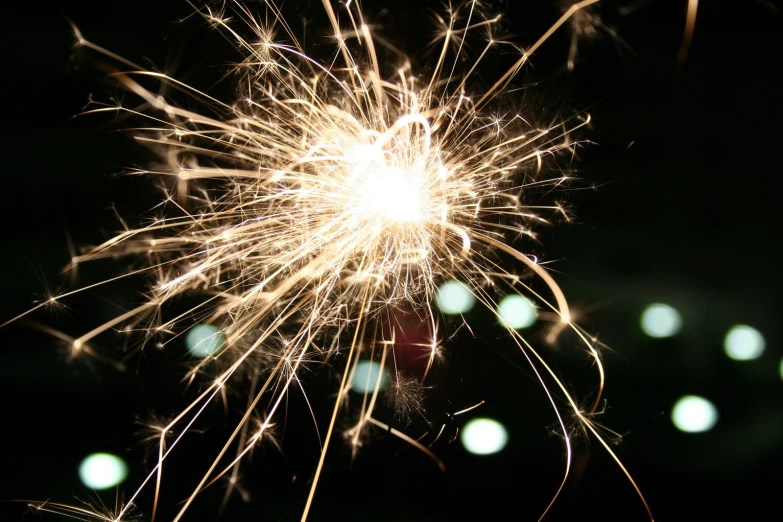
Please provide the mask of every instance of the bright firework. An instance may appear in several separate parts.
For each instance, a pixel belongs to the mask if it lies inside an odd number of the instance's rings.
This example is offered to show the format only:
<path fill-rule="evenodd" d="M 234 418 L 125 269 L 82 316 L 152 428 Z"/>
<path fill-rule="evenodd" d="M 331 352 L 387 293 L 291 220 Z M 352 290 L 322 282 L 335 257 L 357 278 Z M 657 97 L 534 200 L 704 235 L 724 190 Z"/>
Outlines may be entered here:
<path fill-rule="evenodd" d="M 475 300 L 494 311 L 499 293 L 523 295 L 558 317 L 552 335 L 570 327 L 596 361 L 600 391 L 605 376 L 593 342 L 573 324 L 563 292 L 535 258 L 510 246 L 519 236 L 530 235 L 542 212 L 562 213 L 562 208 L 526 206 L 526 190 L 564 185 L 569 175 L 546 176 L 545 163 L 561 153 L 573 154 L 572 131 L 588 122 L 588 116 L 539 128 L 519 114 L 500 116 L 488 109 L 532 55 L 570 16 L 598 0 L 587 0 L 573 5 L 531 46 L 522 50 L 492 37 L 499 17 L 486 16 L 475 1 L 445 11 L 440 23 L 435 66 L 426 78 L 404 58 L 391 65 L 380 62 L 378 46 L 394 51 L 390 44 L 374 36 L 356 1 L 337 5 L 322 1 L 333 31 L 334 60 L 323 62 L 307 54 L 274 4 L 266 3 L 267 22 L 262 22 L 240 1 L 198 12 L 232 39 L 246 58 L 236 68 L 240 98 L 227 104 L 172 78 L 137 66 L 85 40 L 77 30 L 78 44 L 98 51 L 124 65 L 111 74 L 143 102 L 142 110 L 124 106 L 102 107 L 89 112 L 126 112 L 148 120 L 135 136 L 161 154 L 162 164 L 145 172 L 163 178 L 165 215 L 140 228 L 127 230 L 73 259 L 73 264 L 131 255 L 146 260 L 140 268 L 117 278 L 146 274 L 152 280 L 140 305 L 76 338 L 49 330 L 69 343 L 73 355 L 99 356 L 92 340 L 107 331 L 140 332 L 146 341 L 163 345 L 188 336 L 197 325 L 211 325 L 199 362 L 189 372 L 190 381 L 204 374 L 215 375 L 199 396 L 172 419 L 153 425 L 158 461 L 136 492 L 111 516 L 81 508 L 45 503 L 37 508 L 110 520 L 125 519 L 143 489 L 154 490 L 151 518 L 156 518 L 166 459 L 210 404 L 224 396 L 226 388 L 247 388 L 249 398 L 245 412 L 174 519 L 179 520 L 201 492 L 223 476 L 235 477 L 241 460 L 271 431 L 290 387 L 299 385 L 298 375 L 308 362 L 319 360 L 341 367 L 342 375 L 302 520 L 307 518 L 342 407 L 361 358 L 393 369 L 388 401 L 403 417 L 420 411 L 425 382 L 442 350 L 435 299 L 437 284 L 450 278 L 466 282 Z M 600 392 L 591 407 L 581 409 L 540 353 L 514 328 L 507 329 L 545 390 L 564 435 L 566 459 L 563 483 L 553 489 L 553 503 L 568 476 L 571 463 L 570 420 L 597 439 L 631 478 L 591 420 L 600 402 Z M 397 311 L 416 315 L 427 328 L 426 369 L 419 377 L 402 374 L 394 366 Z M 365 383 L 361 410 L 345 436 L 356 449 L 369 426 L 380 426 L 438 460 L 428 447 L 375 416 L 383 371 L 377 371 L 375 386 Z M 517 61 L 482 92 L 471 92 L 471 79 L 483 60 L 499 46 L 519 52 Z M 154 92 L 149 81 L 184 92 L 209 110 L 193 112 Z M 552 296 L 541 295 L 503 266 L 508 257 L 543 280 Z M 459 65 L 471 35 L 481 35 L 485 43 L 465 70 Z M 170 315 L 168 306 L 186 295 L 204 295 L 199 305 Z M 231 21 L 233 16 L 251 30 L 249 39 Z M 570 411 L 560 411 L 555 397 L 564 398 Z M 77 291 L 52 297 L 47 304 L 55 304 Z"/>

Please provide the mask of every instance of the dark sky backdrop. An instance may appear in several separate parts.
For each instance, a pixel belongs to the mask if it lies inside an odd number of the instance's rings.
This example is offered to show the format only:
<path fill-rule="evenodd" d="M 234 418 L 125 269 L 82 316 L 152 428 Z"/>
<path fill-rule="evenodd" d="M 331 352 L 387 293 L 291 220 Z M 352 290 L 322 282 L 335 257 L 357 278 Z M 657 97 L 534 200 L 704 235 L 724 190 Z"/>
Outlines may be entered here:
<path fill-rule="evenodd" d="M 601 33 L 582 43 L 573 74 L 564 70 L 569 41 L 567 29 L 548 42 L 516 84 L 530 97 L 562 112 L 589 110 L 594 122 L 577 166 L 581 182 L 563 196 L 575 209 L 576 221 L 542 230 L 542 246 L 527 246 L 553 265 L 571 302 L 585 310 L 582 325 L 615 350 L 606 354 L 609 407 L 600 421 L 626 436 L 616 450 L 633 474 L 659 520 L 721 520 L 734 510 L 745 521 L 778 511 L 783 439 L 783 385 L 777 369 L 781 358 L 779 220 L 783 14 L 769 1 L 702 1 L 688 60 L 676 68 L 686 1 L 657 0 L 623 16 L 611 1 L 598 10 L 624 43 Z M 74 20 L 89 39 L 135 61 L 153 65 L 230 98 L 230 81 L 212 86 L 232 52 L 229 44 L 192 19 L 183 26 L 174 21 L 191 13 L 186 2 L 123 1 L 96 3 L 67 1 L 53 11 L 36 2 L 18 3 L 4 14 L 2 37 L 2 135 L 3 283 L 0 322 L 26 309 L 46 288 L 71 285 L 57 271 L 68 262 L 68 234 L 76 245 L 95 244 L 117 228 L 110 206 L 133 223 L 158 196 L 151 179 L 111 176 L 127 167 L 143 165 L 150 157 L 105 117 L 73 119 L 92 92 L 99 101 L 120 94 L 94 71 L 95 54 L 74 53 L 66 16 Z M 445 475 L 419 453 L 381 434 L 363 449 L 353 467 L 340 447 L 330 454 L 311 520 L 535 520 L 557 486 L 563 459 L 543 395 L 490 317 L 477 316 L 478 341 L 457 336 L 439 395 L 450 395 L 452 411 L 482 399 L 488 402 L 478 413 L 502 419 L 512 436 L 507 450 L 493 457 L 470 457 L 458 443 L 434 446 L 448 468 Z M 0 424 L 2 428 L 0 500 L 86 498 L 75 472 L 83 456 L 98 449 L 122 454 L 131 465 L 126 494 L 144 477 L 144 451 L 133 431 L 135 415 L 180 408 L 193 393 L 182 391 L 183 355 L 152 353 L 130 359 L 128 373 L 115 372 L 105 365 L 64 361 L 55 341 L 18 323 L 0 330 Z M 223 520 L 298 520 L 319 449 L 300 398 L 292 398 L 283 440 L 285 456 L 269 449 L 244 472 L 252 503 L 232 499 Z M 597 519 L 646 520 L 641 504 L 609 456 L 594 443 L 577 443 L 577 471 L 548 520 Z M 57 315 L 37 314 L 34 319 L 78 334 L 113 314 L 140 289 L 123 285 L 69 301 L 70 309 Z M 427 3 L 403 1 L 382 12 L 367 1 L 365 10 L 414 58 L 429 38 Z M 168 511 L 207 462 L 201 450 L 227 433 L 230 424 L 215 410 L 204 432 L 185 445 L 168 470 Z M 677 432 L 668 418 L 672 403 L 683 394 L 702 394 L 716 403 L 721 415 L 715 430 L 694 436 Z M 559 14 L 547 2 L 510 2 L 502 29 L 521 45 L 531 43 Z M 684 314 L 683 332 L 671 340 L 650 340 L 638 329 L 640 311 L 653 300 L 671 303 Z M 722 335 L 735 323 L 752 324 L 766 336 L 767 350 L 759 360 L 738 364 L 722 354 Z M 583 397 L 589 390 L 589 360 L 563 355 L 558 366 Z M 336 377 L 328 371 L 310 381 L 324 423 Z M 212 491 L 199 500 L 187 520 L 215 520 L 221 492 Z M 124 264 L 111 261 L 81 268 L 79 283 L 93 281 L 120 271 Z M 287 13 L 306 12 L 318 34 L 320 3 L 288 2 Z M 2 520 L 38 520 L 22 504 L 2 503 Z M 446 406 L 439 404 L 430 418 L 441 419 Z M 104 337 L 102 347 L 110 351 L 113 339 Z M 113 492 L 99 494 L 112 505 Z M 140 507 L 146 521 L 149 503 Z"/>

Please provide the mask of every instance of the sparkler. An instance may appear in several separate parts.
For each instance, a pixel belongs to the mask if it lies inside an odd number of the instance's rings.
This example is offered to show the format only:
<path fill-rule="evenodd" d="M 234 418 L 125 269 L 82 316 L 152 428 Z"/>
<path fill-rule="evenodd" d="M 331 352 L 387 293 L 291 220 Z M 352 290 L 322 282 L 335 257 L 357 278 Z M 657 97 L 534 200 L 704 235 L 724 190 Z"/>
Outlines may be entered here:
<path fill-rule="evenodd" d="M 338 5 L 322 0 L 333 31 L 334 61 L 322 62 L 307 54 L 274 4 L 265 4 L 273 22 L 264 24 L 240 1 L 197 11 L 231 39 L 246 58 L 236 68 L 241 96 L 231 105 L 164 74 L 144 69 L 86 40 L 75 28 L 78 45 L 96 50 L 124 66 L 111 74 L 141 100 L 142 106 L 104 106 L 88 112 L 130 113 L 148 121 L 134 136 L 161 153 L 162 165 L 144 172 L 164 179 L 164 216 L 141 228 L 129 229 L 72 259 L 72 265 L 119 256 L 142 257 L 145 265 L 119 278 L 144 274 L 152 280 L 140 305 L 76 338 L 48 330 L 69 343 L 73 357 L 98 355 L 93 339 L 108 331 L 141 332 L 145 340 L 165 347 L 199 323 L 220 328 L 207 355 L 187 373 L 190 381 L 205 373 L 216 375 L 199 396 L 168 422 L 153 425 L 158 461 L 136 492 L 112 515 L 51 503 L 37 504 L 39 509 L 105 520 L 123 520 L 145 487 L 154 490 L 151 520 L 157 515 L 167 458 L 208 407 L 246 375 L 252 375 L 247 409 L 174 519 L 180 520 L 201 492 L 223 476 L 235 477 L 241 460 L 270 432 L 290 386 L 300 386 L 298 376 L 307 362 L 318 358 L 343 367 L 342 375 L 302 518 L 308 517 L 340 413 L 361 356 L 389 367 L 395 356 L 395 310 L 415 313 L 428 328 L 426 370 L 417 379 L 395 372 L 390 402 L 404 415 L 419 411 L 423 384 L 442 350 L 434 298 L 438 283 L 448 279 L 464 280 L 477 301 L 492 310 L 499 290 L 528 296 L 557 317 L 556 331 L 572 328 L 596 362 L 600 390 L 605 377 L 594 342 L 573 323 L 563 291 L 535 258 L 511 246 L 516 237 L 533 234 L 542 212 L 564 212 L 559 206 L 533 207 L 524 204 L 528 189 L 562 186 L 569 175 L 546 176 L 544 165 L 559 153 L 574 153 L 573 131 L 589 122 L 589 117 L 540 128 L 528 122 L 521 113 L 498 118 L 487 111 L 537 49 L 576 12 L 598 0 L 574 3 L 532 46 L 521 50 L 492 36 L 499 17 L 485 16 L 475 0 L 444 12 L 434 68 L 426 78 L 405 59 L 389 67 L 381 61 L 378 45 L 394 50 L 374 35 L 356 1 Z M 600 402 L 600 391 L 591 407 L 581 409 L 543 356 L 517 330 L 507 330 L 543 386 L 565 437 L 566 464 L 562 483 L 553 492 L 553 503 L 569 475 L 572 451 L 567 416 L 601 443 L 640 492 L 591 419 Z M 369 426 L 381 426 L 440 462 L 427 446 L 373 415 L 379 402 L 379 386 L 367 386 L 355 425 L 345 433 L 355 449 Z M 516 50 L 519 59 L 482 92 L 471 94 L 471 80 L 480 64 L 500 45 Z M 540 294 L 501 266 L 501 257 L 510 258 L 544 282 L 552 297 Z M 144 86 L 152 82 L 187 94 L 210 110 L 194 112 Z M 187 293 L 204 295 L 203 301 L 185 312 L 166 319 L 167 306 Z M 464 72 L 458 65 L 470 35 L 484 35 L 486 43 Z M 251 29 L 250 38 L 243 37 L 228 13 Z M 57 303 L 77 291 L 55 296 L 41 306 Z M 565 400 L 570 411 L 561 411 L 555 396 Z"/>

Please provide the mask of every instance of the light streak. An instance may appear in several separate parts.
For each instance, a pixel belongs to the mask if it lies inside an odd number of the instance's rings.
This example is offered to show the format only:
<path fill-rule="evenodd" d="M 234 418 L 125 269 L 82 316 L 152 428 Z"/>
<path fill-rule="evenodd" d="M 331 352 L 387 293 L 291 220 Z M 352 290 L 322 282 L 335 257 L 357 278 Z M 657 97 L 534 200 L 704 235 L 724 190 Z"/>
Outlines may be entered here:
<path fill-rule="evenodd" d="M 162 73 L 148 71 L 87 40 L 74 27 L 79 46 L 90 48 L 130 69 L 110 74 L 142 102 L 142 108 L 111 106 L 87 111 L 126 113 L 146 120 L 134 136 L 162 154 L 162 165 L 144 172 L 164 179 L 163 217 L 142 228 L 129 230 L 73 258 L 72 265 L 125 256 L 147 259 L 144 271 L 152 280 L 143 303 L 78 337 L 55 334 L 72 342 L 74 354 L 93 354 L 92 339 L 114 329 L 143 331 L 146 339 L 183 334 L 200 322 L 220 327 L 224 348 L 195 363 L 188 379 L 215 368 L 213 383 L 169 422 L 157 426 L 158 461 L 142 484 L 110 520 L 123 520 L 143 489 L 154 485 L 153 521 L 162 495 L 164 462 L 208 406 L 243 374 L 259 375 L 258 359 L 270 361 L 257 388 L 254 379 L 244 414 L 174 519 L 181 519 L 202 490 L 228 475 L 233 489 L 241 460 L 264 436 L 304 365 L 314 358 L 339 363 L 346 352 L 340 384 L 303 514 L 304 522 L 315 500 L 320 476 L 358 361 L 380 359 L 381 368 L 395 357 L 394 312 L 400 309 L 420 315 L 432 338 L 421 346 L 429 359 L 422 380 L 426 379 L 440 350 L 435 298 L 439 282 L 452 279 L 464 281 L 477 302 L 494 311 L 498 295 L 518 292 L 554 313 L 562 327 L 574 330 L 596 362 L 600 389 L 591 408 L 581 409 L 546 360 L 518 331 L 508 330 L 546 392 L 565 438 L 566 468 L 546 512 L 562 490 L 570 470 L 572 450 L 565 418 L 573 418 L 607 450 L 639 493 L 638 487 L 591 420 L 600 402 L 605 378 L 598 351 L 573 321 L 564 293 L 536 259 L 511 245 L 545 219 L 540 212 L 562 213 L 562 208 L 525 205 L 531 188 L 558 188 L 568 179 L 561 173 L 548 179 L 543 166 L 561 154 L 574 155 L 573 131 L 589 122 L 589 116 L 538 128 L 521 113 L 500 117 L 488 110 L 540 46 L 581 9 L 598 0 L 576 2 L 481 93 L 468 92 L 478 65 L 502 43 L 492 32 L 500 17 L 485 16 L 474 0 L 446 11 L 436 64 L 427 78 L 405 59 L 394 67 L 382 62 L 373 33 L 356 1 L 337 4 L 322 0 L 336 43 L 331 62 L 315 59 L 300 45 L 275 5 L 265 4 L 270 22 L 261 22 L 239 1 L 198 11 L 210 24 L 227 34 L 246 58 L 236 69 L 242 94 L 234 104 L 224 102 Z M 357 424 L 345 434 L 357 448 L 363 431 L 375 425 L 406 441 L 443 466 L 429 446 L 375 417 L 381 371 L 375 387 L 366 387 Z M 504 256 L 520 263 L 510 271 L 529 270 L 545 284 L 555 302 L 550 302 L 500 265 Z M 185 294 L 203 294 L 206 298 L 189 312 L 163 322 L 165 307 Z M 208 109 L 198 113 L 156 93 L 150 83 L 187 95 Z M 395 371 L 395 383 L 407 411 L 419 411 L 410 401 L 421 392 Z M 108 520 L 105 514 L 43 502 L 35 507 L 98 520 Z M 459 66 L 468 39 L 484 37 L 484 46 L 463 74 Z M 225 13 L 229 11 L 252 32 L 245 38 Z M 263 417 L 253 435 L 248 434 L 249 421 L 263 409 Z M 71 293 L 53 297 L 58 302 Z"/>
<path fill-rule="evenodd" d="M 681 66 L 687 58 L 695 28 L 697 11 L 698 11 L 698 0 L 688 0 L 686 12 L 686 19 L 681 44 L 677 56 L 677 64 Z"/>

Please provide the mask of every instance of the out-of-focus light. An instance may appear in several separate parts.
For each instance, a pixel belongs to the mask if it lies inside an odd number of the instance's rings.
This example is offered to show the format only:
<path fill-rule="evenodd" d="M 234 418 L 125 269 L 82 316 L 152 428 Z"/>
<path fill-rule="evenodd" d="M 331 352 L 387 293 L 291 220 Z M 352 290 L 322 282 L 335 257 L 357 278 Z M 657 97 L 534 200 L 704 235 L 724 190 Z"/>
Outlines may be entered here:
<path fill-rule="evenodd" d="M 783 379 L 783 359 L 781 359 L 779 366 L 779 374 L 782 381 Z"/>
<path fill-rule="evenodd" d="M 186 334 L 185 341 L 187 348 L 195 357 L 204 358 L 214 354 L 219 351 L 225 342 L 225 336 L 217 326 L 206 324 L 199 324 L 190 329 Z"/>
<path fill-rule="evenodd" d="M 718 419 L 718 412 L 715 406 L 711 402 L 704 398 L 692 395 L 688 395 L 680 398 L 675 404 L 672 410 L 671 417 L 675 427 L 681 431 L 689 433 L 696 433 L 708 431 L 714 427 Z"/>
<path fill-rule="evenodd" d="M 381 367 L 379 363 L 365 360 L 358 362 L 352 381 L 351 388 L 354 392 L 361 393 L 373 393 L 378 383 L 378 376 L 381 371 Z M 387 380 L 385 370 L 381 376 L 379 389 L 383 389 Z"/>
<path fill-rule="evenodd" d="M 537 311 L 533 303 L 528 299 L 519 295 L 508 295 L 501 300 L 497 309 L 497 315 L 502 325 L 515 329 L 520 329 L 528 327 L 534 324 L 537 318 Z"/>
<path fill-rule="evenodd" d="M 729 330 L 724 340 L 724 350 L 728 357 L 732 359 L 741 361 L 759 358 L 765 349 L 765 340 L 761 333 L 754 328 L 746 325 L 736 325 Z"/>
<path fill-rule="evenodd" d="M 83 460 L 79 467 L 79 475 L 82 482 L 85 486 L 95 490 L 101 490 L 114 487 L 121 483 L 126 477 L 128 471 L 127 466 L 123 460 L 115 455 L 104 453 L 96 453 L 90 455 Z"/>
<path fill-rule="evenodd" d="M 475 298 L 466 284 L 452 279 L 441 284 L 437 291 L 435 299 L 436 305 L 443 314 L 450 315 L 456 315 L 465 313 L 471 310 L 475 303 Z"/>
<path fill-rule="evenodd" d="M 500 451 L 506 446 L 508 439 L 508 435 L 504 426 L 496 420 L 485 418 L 478 418 L 470 421 L 465 425 L 461 432 L 461 441 L 466 450 L 471 453 L 478 455 L 486 455 L 496 453 Z"/>
<path fill-rule="evenodd" d="M 682 324 L 682 319 L 680 314 L 676 309 L 669 305 L 661 303 L 655 303 L 648 306 L 643 312 L 641 318 L 641 326 L 644 333 L 649 336 L 655 338 L 664 338 L 674 336 L 680 331 Z"/>

